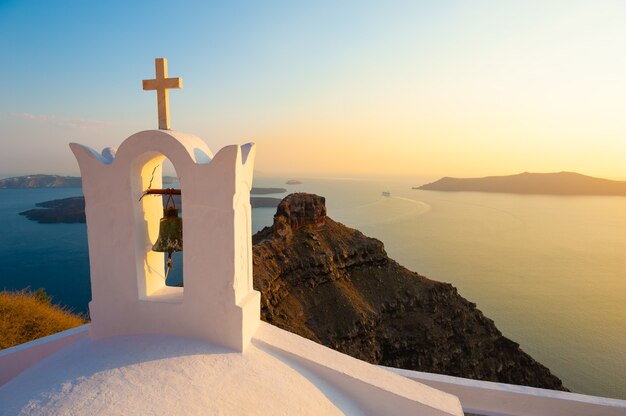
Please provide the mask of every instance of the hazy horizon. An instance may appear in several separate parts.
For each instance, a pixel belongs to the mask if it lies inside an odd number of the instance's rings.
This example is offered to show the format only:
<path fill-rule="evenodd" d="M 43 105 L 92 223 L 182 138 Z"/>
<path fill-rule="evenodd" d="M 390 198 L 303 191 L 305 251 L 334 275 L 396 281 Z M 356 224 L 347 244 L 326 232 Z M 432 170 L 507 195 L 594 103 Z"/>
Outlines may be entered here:
<path fill-rule="evenodd" d="M 285 181 L 291 179 L 297 180 L 318 179 L 344 181 L 375 181 L 404 182 L 415 186 L 440 179 L 446 176 L 450 177 L 452 175 L 430 175 L 426 174 L 414 175 L 402 175 L 385 173 L 377 174 L 355 174 L 349 175 L 330 172 L 309 172 L 305 173 L 291 172 L 263 172 L 255 171 L 254 178 L 265 180 L 277 180 L 276 186 L 280 185 L 281 181 Z M 6 178 L 41 174 L 46 175 L 73 176 L 79 177 L 81 172 L 75 171 L 70 173 L 48 172 L 10 173 L 0 172 L 0 180 Z M 487 176 L 507 176 L 525 173 L 557 173 L 565 171 L 543 172 L 531 172 L 525 171 L 505 174 L 484 175 Z M 171 170 L 164 169 L 163 176 L 176 176 L 176 172 Z M 600 178 L 617 181 L 626 181 L 626 178 L 617 178 L 604 177 Z M 484 176 L 476 177 L 472 177 L 468 176 L 462 178 L 481 178 Z M 588 176 L 584 172 L 573 172 Z"/>
<path fill-rule="evenodd" d="M 99 150 L 108 146 L 117 147 L 129 134 L 157 127 L 155 92 L 141 90 L 141 80 L 154 78 L 154 57 L 168 57 L 170 76 L 183 78 L 183 89 L 170 91 L 172 129 L 198 134 L 215 151 L 228 144 L 253 141 L 259 144 L 256 165 L 264 174 L 375 177 L 477 177 L 532 172 L 572 171 L 595 177 L 623 180 L 626 176 L 623 158 L 626 153 L 626 3 L 615 1 L 532 1 L 520 3 L 485 1 L 465 3 L 451 0 L 438 2 L 352 2 L 208 4 L 204 2 L 189 2 L 171 14 L 168 2 L 127 2 L 76 3 L 64 8 L 49 2 L 0 2 L 0 47 L 7 60 L 0 73 L 7 82 L 0 106 L 1 135 L 0 171 L 9 174 L 53 173 L 73 174 L 79 171 L 67 144 L 75 141 Z"/>

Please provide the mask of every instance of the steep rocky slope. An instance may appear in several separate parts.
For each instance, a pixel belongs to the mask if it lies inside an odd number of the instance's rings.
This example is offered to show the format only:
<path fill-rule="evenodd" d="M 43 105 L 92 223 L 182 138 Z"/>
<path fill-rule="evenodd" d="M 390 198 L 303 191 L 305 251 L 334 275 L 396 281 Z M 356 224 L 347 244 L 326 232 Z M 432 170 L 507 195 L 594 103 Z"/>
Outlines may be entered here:
<path fill-rule="evenodd" d="M 486 318 L 476 306 L 462 297 L 452 285 L 431 280 L 403 267 L 387 256 L 382 242 L 327 218 L 324 197 L 308 194 L 292 194 L 285 198 L 278 207 L 273 226 L 265 228 L 254 236 L 254 285 L 262 294 L 262 317 L 265 321 L 371 363 L 477 379 L 563 390 L 562 382 L 546 368 L 520 349 L 519 345 L 503 336 L 490 319 Z"/>

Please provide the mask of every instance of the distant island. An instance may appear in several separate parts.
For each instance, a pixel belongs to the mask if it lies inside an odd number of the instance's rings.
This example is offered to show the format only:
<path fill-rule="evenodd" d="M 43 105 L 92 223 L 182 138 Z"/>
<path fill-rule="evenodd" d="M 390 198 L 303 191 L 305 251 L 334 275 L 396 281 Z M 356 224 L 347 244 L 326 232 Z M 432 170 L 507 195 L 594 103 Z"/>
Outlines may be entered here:
<path fill-rule="evenodd" d="M 24 216 L 30 220 L 40 223 L 86 223 L 85 210 L 85 203 L 83 195 L 82 196 L 72 197 L 42 202 L 36 204 L 37 208 L 18 213 Z M 281 201 L 281 198 L 263 197 L 251 197 L 250 200 L 252 208 L 276 208 Z M 179 196 L 175 196 L 175 201 L 178 208 L 182 205 Z"/>
<path fill-rule="evenodd" d="M 29 175 L 0 179 L 0 189 L 23 189 L 46 188 L 82 188 L 82 182 L 81 177 L 44 174 Z M 287 192 L 286 188 L 270 187 L 253 187 L 250 193 L 254 195 L 278 194 Z M 163 176 L 162 181 L 163 185 L 179 184 L 179 178 L 172 176 Z M 279 204 L 272 202 L 272 205 L 262 205 L 265 206 L 275 207 Z M 270 203 L 267 201 L 259 201 L 256 203 L 265 204 Z M 46 203 L 51 202 L 55 201 L 47 201 Z"/>
<path fill-rule="evenodd" d="M 287 192 L 288 191 L 284 188 L 276 188 L 268 187 L 266 188 L 252 187 L 250 193 L 254 195 L 274 194 L 283 193 Z"/>
<path fill-rule="evenodd" d="M 287 180 L 286 183 L 288 185 L 293 185 L 302 184 L 302 182 L 298 180 L 296 180 L 290 179 L 292 180 Z"/>
<path fill-rule="evenodd" d="M 52 175 L 37 174 L 35 175 L 30 175 L 0 179 L 0 189 L 20 189 L 43 188 L 82 188 L 82 182 L 80 177 Z"/>
<path fill-rule="evenodd" d="M 282 198 L 266 197 L 251 197 L 250 200 L 252 208 L 276 208 L 282 200 Z"/>
<path fill-rule="evenodd" d="M 76 197 L 72 197 L 42 202 L 35 205 L 41 207 L 18 213 L 31 220 L 41 223 L 85 223 L 85 200 L 81 195 Z"/>
<path fill-rule="evenodd" d="M 559 195 L 585 195 L 608 196 L 626 196 L 626 181 L 617 181 L 593 177 L 571 172 L 545 173 L 524 173 L 506 176 L 492 176 L 481 178 L 459 178 L 445 177 L 434 182 L 417 187 L 412 189 L 455 192 L 463 191 L 524 194 Z"/>

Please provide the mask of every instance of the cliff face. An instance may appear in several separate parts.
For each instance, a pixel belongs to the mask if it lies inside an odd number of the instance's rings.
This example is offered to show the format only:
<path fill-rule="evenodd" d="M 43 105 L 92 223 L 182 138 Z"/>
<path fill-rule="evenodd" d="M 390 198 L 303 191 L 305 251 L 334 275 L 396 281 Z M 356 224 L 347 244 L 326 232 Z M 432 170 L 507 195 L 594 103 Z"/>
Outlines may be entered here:
<path fill-rule="evenodd" d="M 279 204 L 273 227 L 267 227 L 254 236 L 254 285 L 262 294 L 262 317 L 265 321 L 371 363 L 469 378 L 564 390 L 561 380 L 519 348 L 518 344 L 504 337 L 491 321 L 470 302 L 460 296 L 452 285 L 431 280 L 403 267 L 388 257 L 381 242 L 327 218 L 324 197 L 307 194 L 291 194 Z"/>

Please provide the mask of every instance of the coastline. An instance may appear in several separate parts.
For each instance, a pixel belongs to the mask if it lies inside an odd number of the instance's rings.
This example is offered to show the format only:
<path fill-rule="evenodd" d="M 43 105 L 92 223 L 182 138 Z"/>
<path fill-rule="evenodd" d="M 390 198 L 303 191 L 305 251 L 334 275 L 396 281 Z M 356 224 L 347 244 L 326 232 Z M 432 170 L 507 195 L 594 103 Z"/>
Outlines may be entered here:
<path fill-rule="evenodd" d="M 626 378 L 626 369 L 615 346 L 626 345 L 626 338 L 616 325 L 623 313 L 616 309 L 623 303 L 624 283 L 618 279 L 624 268 L 619 247 L 626 247 L 626 202 L 623 198 L 605 197 L 573 197 L 569 198 L 522 195 L 412 191 L 406 182 L 342 181 L 306 179 L 306 183 L 294 189 L 326 195 L 329 214 L 338 221 L 383 241 L 390 257 L 409 268 L 437 280 L 451 282 L 465 298 L 473 302 L 488 316 L 493 318 L 504 335 L 520 343 L 523 349 L 553 370 L 573 391 L 607 397 L 626 398 L 625 386 L 619 380 Z M 0 209 L 1 224 L 11 234 L 21 236 L 18 242 L 0 238 L 0 259 L 5 265 L 4 281 L 9 278 L 19 288 L 27 286 L 49 288 L 56 300 L 82 311 L 89 299 L 88 266 L 85 225 L 81 224 L 38 224 L 16 214 L 40 201 L 76 195 L 77 190 L 59 189 L 0 190 L 4 195 Z M 380 199 L 380 190 L 389 188 L 394 196 L 422 201 L 433 207 L 424 215 L 415 215 L 414 204 L 393 199 L 373 204 Z M 275 210 L 268 208 L 253 209 L 253 233 L 271 222 Z M 277 181 L 260 177 L 255 185 L 270 186 Z M 605 320 L 608 312 L 615 319 Z"/>

